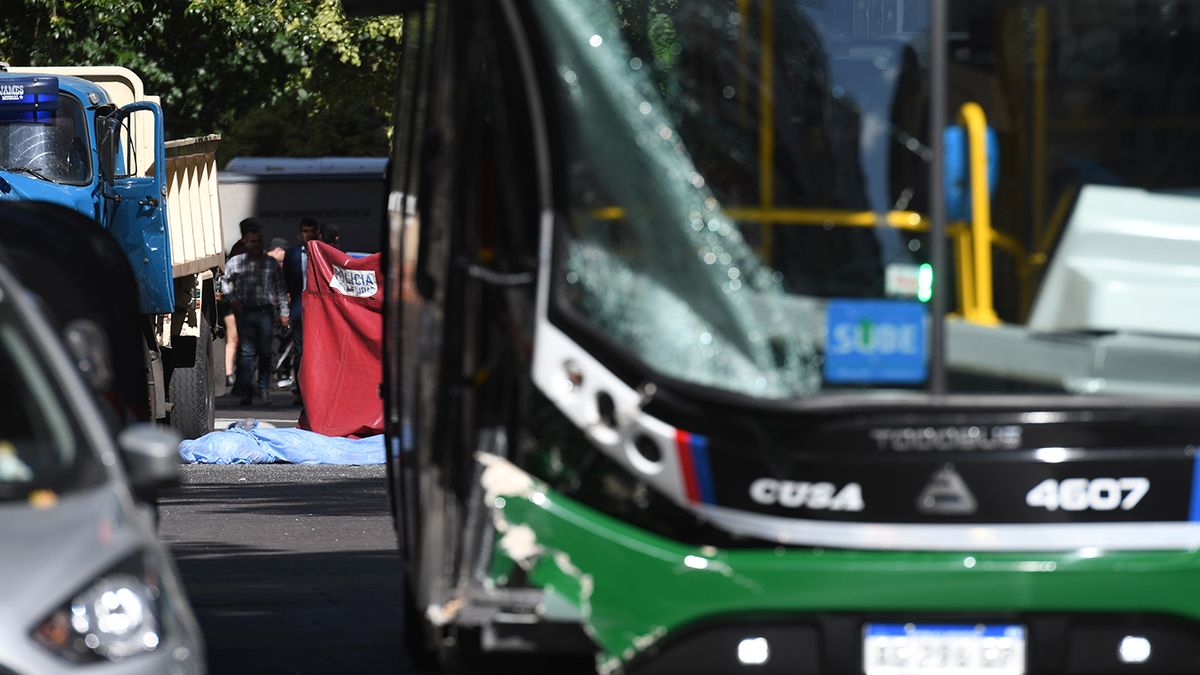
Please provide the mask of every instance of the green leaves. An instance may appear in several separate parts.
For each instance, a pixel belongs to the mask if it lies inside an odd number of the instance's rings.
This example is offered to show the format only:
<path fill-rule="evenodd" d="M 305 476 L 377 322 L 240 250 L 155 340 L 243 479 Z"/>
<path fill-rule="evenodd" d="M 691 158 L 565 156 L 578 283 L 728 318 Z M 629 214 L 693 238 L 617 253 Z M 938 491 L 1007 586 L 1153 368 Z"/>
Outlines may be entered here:
<path fill-rule="evenodd" d="M 338 0 L 5 0 L 5 20 L 0 23 L 0 59 L 18 65 L 124 65 L 141 75 L 148 92 L 162 96 L 171 138 L 215 132 L 224 133 L 223 160 L 238 154 L 290 155 L 313 154 L 386 154 L 398 69 L 398 52 L 403 26 L 399 17 L 346 19 Z"/>

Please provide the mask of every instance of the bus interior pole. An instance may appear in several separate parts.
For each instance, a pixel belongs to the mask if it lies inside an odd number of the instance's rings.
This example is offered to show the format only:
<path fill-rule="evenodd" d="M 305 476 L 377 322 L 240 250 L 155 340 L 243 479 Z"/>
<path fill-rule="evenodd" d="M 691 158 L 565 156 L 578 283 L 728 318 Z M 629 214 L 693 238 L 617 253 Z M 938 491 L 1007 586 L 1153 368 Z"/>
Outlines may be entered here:
<path fill-rule="evenodd" d="M 945 201 L 943 181 L 943 131 L 946 125 L 946 0 L 930 0 L 930 47 L 929 132 L 932 155 L 929 172 L 930 182 L 930 256 L 933 269 L 933 291 L 930 306 L 931 315 L 929 388 L 931 395 L 940 396 L 946 392 L 944 360 L 944 343 L 945 335 L 947 254 Z"/>

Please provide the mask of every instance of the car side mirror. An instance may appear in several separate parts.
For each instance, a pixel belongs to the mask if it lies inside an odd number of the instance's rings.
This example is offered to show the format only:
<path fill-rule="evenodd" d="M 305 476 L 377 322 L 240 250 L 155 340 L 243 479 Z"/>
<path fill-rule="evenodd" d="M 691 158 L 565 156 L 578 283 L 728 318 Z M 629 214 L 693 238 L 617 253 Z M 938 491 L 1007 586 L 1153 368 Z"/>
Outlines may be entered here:
<path fill-rule="evenodd" d="M 139 422 L 126 427 L 117 435 L 117 444 L 122 456 L 132 487 L 139 489 L 155 488 L 177 483 L 179 479 L 179 445 L 182 439 L 177 432 L 160 427 L 150 423 Z"/>

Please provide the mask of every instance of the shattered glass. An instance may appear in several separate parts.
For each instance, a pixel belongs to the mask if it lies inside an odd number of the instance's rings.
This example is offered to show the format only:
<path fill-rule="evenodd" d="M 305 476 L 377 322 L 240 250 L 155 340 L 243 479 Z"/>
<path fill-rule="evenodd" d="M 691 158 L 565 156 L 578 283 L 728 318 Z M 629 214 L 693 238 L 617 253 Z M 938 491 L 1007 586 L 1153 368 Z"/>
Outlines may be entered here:
<path fill-rule="evenodd" d="M 562 253 L 563 292 L 567 301 L 598 327 L 658 371 L 677 378 L 761 397 L 784 398 L 816 393 L 821 383 L 817 338 L 820 326 L 803 323 L 784 289 L 783 275 L 762 261 L 735 222 L 722 211 L 719 200 L 697 167 L 648 67 L 623 41 L 613 5 L 593 0 L 560 0 L 533 5 L 554 28 L 546 33 L 565 96 L 564 103 L 578 110 L 570 119 L 587 121 L 567 129 L 581 161 L 572 162 L 569 182 L 586 190 L 572 190 L 573 201 Z M 679 53 L 667 44 L 657 57 L 669 61 Z M 668 32 L 670 27 L 661 22 L 651 34 Z"/>
<path fill-rule="evenodd" d="M 1197 17 L 1140 0 L 1106 3 L 1103 11 L 1068 4 L 951 2 L 946 50 L 943 182 L 937 192 L 949 215 L 946 259 L 931 260 L 931 184 L 929 4 L 882 0 L 819 3 L 802 0 L 548 0 L 533 4 L 553 73 L 551 94 L 566 203 L 557 228 L 555 307 L 568 307 L 659 372 L 696 383 L 766 398 L 804 397 L 822 392 L 915 391 L 929 386 L 930 358 L 941 358 L 948 391 L 999 393 L 1054 390 L 1077 394 L 1192 396 L 1194 360 L 1165 336 L 1194 336 L 1171 300 L 1191 263 L 1180 247 L 1192 238 L 1165 227 L 1183 195 L 1194 196 L 1200 164 L 1194 123 Z M 1106 220 L 1143 223 L 1121 234 L 1138 243 L 1099 248 L 1087 228 Z M 963 137 L 966 110 L 985 131 L 984 162 L 971 170 Z M 1042 354 L 1043 332 L 1087 334 L 1067 359 Z M 1127 189 L 1128 218 L 1090 197 L 1113 185 Z M 1095 253 L 1086 285 L 1072 269 L 1075 243 Z M 967 175 L 988 170 L 988 189 L 970 195 Z M 927 338 L 942 319 L 944 354 Z M 990 228 L 990 246 L 975 246 L 975 228 Z M 932 318 L 930 301 L 952 313 Z M 987 219 L 971 216 L 986 197 Z M 1082 46 L 1102 43 L 1094 55 Z"/>

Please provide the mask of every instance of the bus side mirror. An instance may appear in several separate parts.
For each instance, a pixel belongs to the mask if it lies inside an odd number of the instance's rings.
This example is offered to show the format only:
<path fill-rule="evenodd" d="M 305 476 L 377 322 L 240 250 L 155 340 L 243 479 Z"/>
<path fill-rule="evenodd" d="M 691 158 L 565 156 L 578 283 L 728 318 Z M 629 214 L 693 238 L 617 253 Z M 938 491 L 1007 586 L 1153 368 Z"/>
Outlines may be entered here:
<path fill-rule="evenodd" d="M 946 216 L 948 222 L 970 221 L 972 217 L 970 193 L 970 175 L 969 150 L 966 131 L 962 125 L 953 125 L 946 128 L 943 133 L 944 170 L 943 174 L 945 198 Z M 986 132 L 987 143 L 986 160 L 989 194 L 994 195 L 999 173 L 999 153 L 998 138 L 994 129 L 989 126 Z"/>

